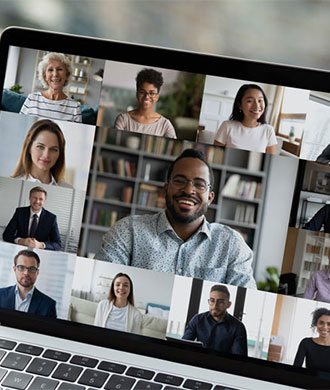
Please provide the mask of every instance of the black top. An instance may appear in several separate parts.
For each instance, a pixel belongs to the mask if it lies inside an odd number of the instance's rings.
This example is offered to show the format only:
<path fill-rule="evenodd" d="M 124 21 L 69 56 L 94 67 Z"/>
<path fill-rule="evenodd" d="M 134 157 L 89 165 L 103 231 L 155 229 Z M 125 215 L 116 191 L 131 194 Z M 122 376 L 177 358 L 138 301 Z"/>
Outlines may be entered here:
<path fill-rule="evenodd" d="M 245 326 L 239 320 L 227 313 L 223 322 L 216 322 L 208 311 L 200 314 L 196 314 L 190 321 L 187 326 L 184 334 L 182 338 L 189 340 L 197 340 L 202 342 L 204 346 L 221 352 L 227 352 L 247 356 L 247 336 Z"/>
<path fill-rule="evenodd" d="M 319 162 L 326 163 L 330 163 L 330 143 L 322 152 L 317 158 L 316 161 Z"/>
<path fill-rule="evenodd" d="M 306 229 L 316 231 L 320 231 L 322 227 L 323 224 L 324 226 L 324 232 L 326 233 L 330 233 L 330 205 L 328 204 L 324 206 L 313 216 L 313 217 L 309 222 L 305 224 L 304 229 Z"/>
<path fill-rule="evenodd" d="M 295 358 L 294 362 L 294 366 L 298 366 L 301 367 L 306 358 L 306 368 L 316 369 L 324 371 L 330 371 L 330 346 L 326 346 L 315 343 L 312 338 L 304 338 L 300 343 Z"/>

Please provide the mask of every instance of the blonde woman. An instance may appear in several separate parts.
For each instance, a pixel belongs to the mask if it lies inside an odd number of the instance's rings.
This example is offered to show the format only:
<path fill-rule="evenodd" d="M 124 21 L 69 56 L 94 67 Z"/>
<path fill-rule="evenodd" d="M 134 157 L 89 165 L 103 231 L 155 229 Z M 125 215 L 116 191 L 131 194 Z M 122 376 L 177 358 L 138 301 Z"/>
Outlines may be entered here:
<path fill-rule="evenodd" d="M 47 89 L 41 92 L 34 92 L 29 94 L 22 107 L 20 113 L 27 115 L 33 115 L 46 118 L 55 119 L 78 122 L 82 122 L 82 117 L 80 103 L 68 97 L 63 91 L 64 86 L 67 85 L 72 73 L 72 68 L 70 59 L 63 54 L 51 52 L 44 56 L 38 67 L 38 77 L 42 85 Z"/>

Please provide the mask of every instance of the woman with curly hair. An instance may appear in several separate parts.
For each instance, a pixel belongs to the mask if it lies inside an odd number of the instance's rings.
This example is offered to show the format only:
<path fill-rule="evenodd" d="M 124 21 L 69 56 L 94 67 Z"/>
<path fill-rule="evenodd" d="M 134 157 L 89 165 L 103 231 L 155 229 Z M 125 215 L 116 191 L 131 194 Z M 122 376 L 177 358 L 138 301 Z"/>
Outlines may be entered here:
<path fill-rule="evenodd" d="M 176 134 L 173 126 L 170 121 L 155 111 L 154 107 L 159 98 L 160 89 L 163 84 L 163 78 L 161 73 L 153 69 L 143 69 L 137 74 L 136 81 L 136 95 L 138 106 L 135 110 L 122 113 L 117 116 L 114 126 L 116 129 L 142 133 L 172 138 L 176 138 Z"/>
<path fill-rule="evenodd" d="M 319 308 L 312 313 L 313 315 L 311 327 L 318 332 L 318 337 L 312 338 L 304 338 L 300 343 L 294 361 L 294 366 L 302 366 L 305 359 L 305 364 L 306 368 L 316 369 L 324 371 L 330 371 L 330 310 L 326 308 Z"/>
<path fill-rule="evenodd" d="M 22 107 L 20 113 L 27 115 L 33 115 L 47 118 L 78 122 L 82 122 L 82 117 L 80 104 L 66 95 L 63 91 L 64 86 L 67 85 L 72 73 L 72 68 L 70 59 L 62 53 L 51 52 L 44 56 L 42 60 L 38 65 L 38 78 L 42 85 L 47 89 L 41 92 L 34 92 L 29 94 Z"/>

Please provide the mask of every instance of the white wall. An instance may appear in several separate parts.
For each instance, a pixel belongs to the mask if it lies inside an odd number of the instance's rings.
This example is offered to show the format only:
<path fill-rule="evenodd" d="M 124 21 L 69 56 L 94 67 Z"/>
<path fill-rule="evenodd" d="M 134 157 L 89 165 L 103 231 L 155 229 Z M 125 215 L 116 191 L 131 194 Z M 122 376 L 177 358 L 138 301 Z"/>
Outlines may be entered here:
<path fill-rule="evenodd" d="M 156 303 L 161 305 L 170 306 L 172 291 L 174 280 L 174 275 L 170 274 L 141 269 L 139 268 L 90 259 L 82 258 L 77 258 L 77 262 L 74 281 L 73 285 L 73 289 L 79 290 L 83 290 L 86 286 L 90 286 L 90 291 L 93 298 L 96 299 L 100 296 L 100 291 L 105 289 L 100 289 L 100 276 L 104 276 L 112 279 L 116 274 L 120 272 L 128 274 L 132 280 L 133 284 L 135 305 L 139 307 L 145 307 L 147 303 Z M 104 292 L 107 296 L 109 290 L 107 286 Z M 91 273 L 91 264 L 93 265 Z"/>
<path fill-rule="evenodd" d="M 291 210 L 292 200 L 295 185 L 299 159 L 272 155 L 271 159 L 266 192 L 263 215 L 261 223 L 261 232 L 259 242 L 258 257 L 255 272 L 255 276 L 256 280 L 264 280 L 266 268 L 269 266 L 276 266 L 280 272 L 283 257 L 290 214 Z"/>
<path fill-rule="evenodd" d="M 8 54 L 8 58 L 5 77 L 4 84 L 4 89 L 8 89 L 13 86 L 16 82 L 17 68 L 21 49 L 19 47 L 11 46 L 9 48 Z"/>

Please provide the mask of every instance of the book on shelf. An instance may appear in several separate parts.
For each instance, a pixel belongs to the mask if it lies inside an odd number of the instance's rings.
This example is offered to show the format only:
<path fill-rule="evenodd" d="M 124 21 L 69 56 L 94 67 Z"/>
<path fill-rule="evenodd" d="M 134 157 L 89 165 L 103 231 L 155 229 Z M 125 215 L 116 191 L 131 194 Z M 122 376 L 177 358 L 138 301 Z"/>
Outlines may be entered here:
<path fill-rule="evenodd" d="M 99 209 L 95 207 L 94 207 L 92 211 L 91 219 L 90 223 L 93 225 L 97 225 L 106 227 L 110 227 L 111 226 L 117 221 L 118 217 L 118 212 L 115 210 L 111 210 Z"/>
<path fill-rule="evenodd" d="M 260 199 L 261 195 L 262 187 L 261 183 L 257 183 L 256 181 L 246 180 L 241 180 L 241 176 L 237 174 L 233 174 L 228 178 L 226 183 L 222 191 L 222 196 L 232 197 L 236 197 L 238 198 L 252 200 L 256 199 Z"/>
<path fill-rule="evenodd" d="M 133 187 L 129 186 L 125 187 L 124 186 L 123 193 L 123 202 L 127 203 L 131 203 L 132 199 L 133 191 Z"/>
<path fill-rule="evenodd" d="M 106 192 L 107 184 L 103 182 L 96 181 L 94 190 L 94 194 L 93 197 L 96 198 L 100 199 L 104 198 Z"/>
<path fill-rule="evenodd" d="M 140 186 L 138 204 L 142 206 L 149 207 L 165 208 L 165 195 L 163 189 L 158 188 L 158 187 L 143 183 Z"/>
<path fill-rule="evenodd" d="M 255 206 L 253 205 L 248 205 L 240 204 L 236 206 L 234 219 L 236 222 L 240 222 L 250 224 L 254 224 L 255 222 Z"/>
<path fill-rule="evenodd" d="M 98 171 L 102 173 L 104 172 L 109 173 L 113 173 L 123 177 L 135 177 L 136 175 L 136 162 L 128 160 L 122 159 L 111 159 L 110 157 L 106 156 L 99 156 L 98 159 Z"/>

